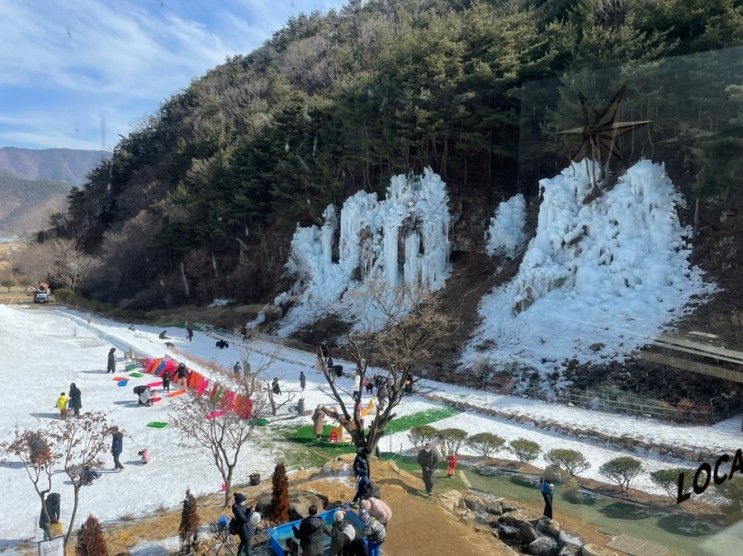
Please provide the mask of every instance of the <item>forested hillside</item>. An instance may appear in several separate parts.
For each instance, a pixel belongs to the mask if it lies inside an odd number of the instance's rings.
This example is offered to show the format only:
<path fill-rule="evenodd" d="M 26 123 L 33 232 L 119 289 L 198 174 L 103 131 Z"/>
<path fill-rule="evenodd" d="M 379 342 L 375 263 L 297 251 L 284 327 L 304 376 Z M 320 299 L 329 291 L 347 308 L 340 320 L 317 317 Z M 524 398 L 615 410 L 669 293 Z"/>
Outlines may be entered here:
<path fill-rule="evenodd" d="M 54 213 L 64 208 L 65 197 L 69 191 L 69 186 L 63 183 L 51 181 L 40 181 L 24 180 L 12 177 L 0 175 L 0 234 L 19 235 L 30 233 L 47 228 L 49 224 L 49 217 Z"/>
<path fill-rule="evenodd" d="M 540 169 L 564 167 L 568 151 L 555 147 L 533 155 L 540 141 L 520 148 L 523 125 L 522 100 L 527 85 L 541 79 L 622 66 L 623 75 L 637 75 L 664 58 L 743 44 L 743 2 L 734 0 L 374 0 L 350 2 L 342 11 L 294 18 L 257 51 L 230 59 L 163 103 L 159 111 L 116 146 L 112 159 L 97 166 L 86 183 L 70 193 L 68 212 L 55 218 L 55 233 L 74 238 L 103 264 L 85 287 L 86 293 L 132 308 L 187 301 L 205 303 L 218 296 L 258 302 L 277 292 L 295 225 L 318 222 L 327 203 L 339 203 L 360 189 L 382 191 L 392 175 L 430 167 L 446 181 L 451 201 L 455 261 L 473 259 L 462 255 L 484 252 L 483 233 L 496 203 L 518 192 L 534 197 Z M 678 181 L 688 199 L 703 198 L 702 211 L 725 202 L 740 189 L 740 169 L 734 166 L 711 172 L 710 161 L 731 165 L 729 154 L 740 148 L 740 121 L 734 109 L 719 111 L 712 105 L 710 114 L 700 112 L 684 122 L 684 136 L 675 144 L 655 142 L 660 159 L 664 151 L 678 153 L 683 139 L 694 143 L 682 165 L 687 179 Z M 711 97 L 740 107 L 741 90 L 709 87 Z M 652 118 L 650 104 L 637 104 L 633 116 Z M 706 139 L 703 158 L 695 140 Z M 558 104 L 558 97 L 543 100 L 544 104 Z M 536 162 L 524 169 L 523 159 Z"/>

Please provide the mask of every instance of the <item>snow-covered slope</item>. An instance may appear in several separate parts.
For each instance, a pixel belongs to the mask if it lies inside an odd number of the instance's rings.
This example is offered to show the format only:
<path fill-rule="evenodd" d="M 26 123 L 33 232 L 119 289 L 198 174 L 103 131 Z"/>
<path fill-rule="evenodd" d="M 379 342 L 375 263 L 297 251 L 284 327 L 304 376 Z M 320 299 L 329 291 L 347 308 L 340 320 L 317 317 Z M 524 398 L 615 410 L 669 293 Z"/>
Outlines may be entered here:
<path fill-rule="evenodd" d="M 379 282 L 397 288 L 404 285 L 412 290 L 420 288 L 435 291 L 443 286 L 449 270 L 449 200 L 445 183 L 429 168 L 420 176 L 397 175 L 392 178 L 384 200 L 378 201 L 376 193 L 360 191 L 347 199 L 340 212 L 339 223 L 334 205 L 329 205 L 324 212 L 322 226 L 298 227 L 293 237 L 287 271 L 296 280 L 291 290 L 276 298 L 277 305 L 292 301 L 294 305 L 283 320 L 280 335 L 286 335 L 323 316 L 334 313 L 351 320 L 357 320 L 359 295 L 352 295 L 370 283 Z"/>
<path fill-rule="evenodd" d="M 518 272 L 514 279 L 490 293 L 480 303 L 482 322 L 463 354 L 463 363 L 467 365 L 484 358 L 495 367 L 515 362 L 547 372 L 560 368 L 565 361 L 575 357 L 580 362 L 618 360 L 653 338 L 667 325 L 686 311 L 693 298 L 710 292 L 715 288 L 702 280 L 702 271 L 689 265 L 688 230 L 680 224 L 676 209 L 683 204 L 683 199 L 667 176 L 663 166 L 643 159 L 630 168 L 609 191 L 593 201 L 583 203 L 591 187 L 585 163 L 575 163 L 554 178 L 541 180 L 542 197 L 536 234 L 529 244 Z"/>

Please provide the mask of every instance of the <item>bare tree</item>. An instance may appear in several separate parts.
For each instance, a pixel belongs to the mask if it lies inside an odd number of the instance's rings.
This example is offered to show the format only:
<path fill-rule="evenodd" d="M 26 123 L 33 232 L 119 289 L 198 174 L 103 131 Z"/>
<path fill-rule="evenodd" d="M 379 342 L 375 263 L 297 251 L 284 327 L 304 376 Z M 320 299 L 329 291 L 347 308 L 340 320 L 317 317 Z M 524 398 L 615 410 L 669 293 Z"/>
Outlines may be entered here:
<path fill-rule="evenodd" d="M 177 398 L 170 411 L 172 421 L 182 434 L 179 444 L 186 447 L 198 447 L 204 449 L 210 453 L 225 485 L 224 507 L 229 506 L 229 496 L 234 476 L 234 472 L 244 448 L 251 438 L 258 418 L 264 414 L 266 404 L 263 383 L 252 374 L 232 375 L 225 370 L 212 387 L 205 394 Z M 225 395 L 229 389 L 242 399 L 251 401 L 251 405 L 249 419 L 245 407 L 230 408 Z"/>
<path fill-rule="evenodd" d="M 347 406 L 348 398 L 342 394 L 348 394 L 335 381 L 335 374 L 320 356 L 318 365 L 324 375 L 332 396 L 338 404 L 339 410 L 325 410 L 326 414 L 340 423 L 349 434 L 357 448 L 364 447 L 373 453 L 387 425 L 396 415 L 394 411 L 402 399 L 407 382 L 419 380 L 413 376 L 414 370 L 431 356 L 435 347 L 456 330 L 456 320 L 444 311 L 438 298 L 425 291 L 413 291 L 407 288 L 392 288 L 381 282 L 373 282 L 359 295 L 358 332 L 350 332 L 347 338 L 352 358 L 360 375 L 359 390 L 351 393 L 351 407 Z M 361 402 L 363 385 L 369 363 L 381 367 L 386 391 L 376 408 L 375 415 L 367 431 L 361 417 Z"/>
<path fill-rule="evenodd" d="M 106 450 L 108 446 L 108 439 L 111 429 L 103 412 L 91 411 L 83 414 L 78 418 L 57 421 L 52 427 L 50 437 L 59 450 L 62 466 L 73 487 L 73 508 L 64 543 L 68 543 L 73 530 L 79 502 L 79 497 L 81 488 L 90 484 L 92 479 L 89 475 L 89 471 L 102 466 L 104 462 L 99 458 Z"/>
<path fill-rule="evenodd" d="M 61 283 L 74 292 L 82 281 L 88 278 L 96 268 L 98 263 L 96 259 L 80 250 L 73 239 L 56 238 L 45 242 L 29 245 L 19 256 L 18 264 L 21 271 L 33 280 L 49 280 L 57 283 Z"/>
<path fill-rule="evenodd" d="M 10 439 L 1 445 L 3 452 L 16 457 L 24 464 L 24 468 L 40 500 L 41 506 L 41 512 L 45 515 L 47 524 L 52 522 L 48 513 L 45 502 L 46 496 L 52 489 L 52 477 L 54 466 L 59 460 L 60 456 L 55 446 L 47 441 L 47 431 L 43 429 L 16 429 Z"/>

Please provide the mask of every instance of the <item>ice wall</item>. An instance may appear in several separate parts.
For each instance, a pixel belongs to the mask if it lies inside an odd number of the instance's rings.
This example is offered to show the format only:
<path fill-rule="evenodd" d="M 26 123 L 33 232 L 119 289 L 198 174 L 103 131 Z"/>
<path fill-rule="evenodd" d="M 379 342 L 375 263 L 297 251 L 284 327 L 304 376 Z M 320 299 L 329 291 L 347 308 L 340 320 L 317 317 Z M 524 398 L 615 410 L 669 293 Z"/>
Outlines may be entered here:
<path fill-rule="evenodd" d="M 280 333 L 288 334 L 326 314 L 339 313 L 344 319 L 353 318 L 355 309 L 350 292 L 358 290 L 371 280 L 380 281 L 394 288 L 404 285 L 414 290 L 421 288 L 434 291 L 443 287 L 448 274 L 450 249 L 449 234 L 450 218 L 446 185 L 437 174 L 427 167 L 421 176 L 398 175 L 391 178 L 385 199 L 380 201 L 375 193 L 360 191 L 347 199 L 341 208 L 339 220 L 332 204 L 325 209 L 321 226 L 297 227 L 291 244 L 290 257 L 286 267 L 288 274 L 296 278 L 292 289 L 277 298 L 277 304 L 292 301 L 293 305 L 283 322 Z M 333 262 L 333 249 L 337 236 L 338 260 Z"/>
<path fill-rule="evenodd" d="M 526 241 L 527 237 L 525 232 L 526 208 L 525 197 L 521 194 L 516 194 L 506 201 L 500 203 L 496 210 L 495 214 L 491 219 L 489 227 L 486 233 L 486 253 L 491 256 L 495 255 L 511 259 Z"/>
<path fill-rule="evenodd" d="M 463 358 L 465 365 L 484 355 L 495 367 L 515 362 L 547 372 L 560 369 L 567 360 L 574 358 L 583 363 L 618 360 L 654 338 L 667 325 L 687 310 L 693 297 L 710 293 L 715 287 L 703 281 L 701 271 L 689 265 L 688 230 L 680 224 L 676 208 L 683 205 L 683 199 L 667 176 L 663 166 L 642 159 L 620 177 L 614 187 L 593 201 L 583 203 L 591 186 L 584 163 L 576 163 L 553 178 L 540 181 L 542 197 L 536 234 L 529 244 L 517 274 L 513 280 L 484 297 L 480 307 L 482 323 L 466 349 Z"/>

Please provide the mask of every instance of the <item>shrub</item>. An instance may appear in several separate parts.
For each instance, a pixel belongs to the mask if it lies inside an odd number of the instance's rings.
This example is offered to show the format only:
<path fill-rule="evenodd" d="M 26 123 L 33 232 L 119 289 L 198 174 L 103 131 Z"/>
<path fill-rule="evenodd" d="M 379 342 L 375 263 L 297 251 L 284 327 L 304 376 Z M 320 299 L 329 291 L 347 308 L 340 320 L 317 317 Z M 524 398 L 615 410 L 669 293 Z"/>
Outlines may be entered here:
<path fill-rule="evenodd" d="M 452 452 L 458 454 L 462 445 L 468 437 L 468 433 L 463 430 L 455 428 L 451 428 L 438 431 L 438 436 L 443 440 L 446 445 L 448 452 Z"/>
<path fill-rule="evenodd" d="M 0 282 L 0 286 L 7 288 L 8 292 L 9 293 L 11 289 L 15 284 L 13 280 L 5 279 Z"/>
<path fill-rule="evenodd" d="M 573 477 L 590 468 L 590 464 L 582 454 L 576 450 L 564 449 L 553 449 L 545 454 L 544 459 L 548 462 L 564 469 Z"/>
<path fill-rule="evenodd" d="M 510 449 L 521 463 L 528 463 L 536 459 L 541 451 L 539 444 L 524 438 L 520 438 L 512 441 L 509 444 Z"/>
<path fill-rule="evenodd" d="M 285 465 L 282 463 L 278 463 L 275 468 L 272 478 L 271 519 L 277 523 L 283 523 L 289 520 L 289 512 L 288 479 L 286 475 Z"/>
<path fill-rule="evenodd" d="M 437 430 L 433 427 L 429 425 L 421 425 L 412 428 L 408 433 L 408 437 L 416 448 L 421 448 L 426 442 L 430 442 L 437 434 Z"/>
<path fill-rule="evenodd" d="M 634 479 L 643 471 L 643 467 L 640 461 L 628 456 L 622 456 L 609 461 L 600 466 L 599 473 L 610 481 L 619 485 L 621 490 L 627 490 Z"/>
<path fill-rule="evenodd" d="M 486 458 L 490 458 L 495 453 L 504 445 L 505 441 L 504 439 L 494 434 L 486 432 L 482 432 L 473 435 L 468 438 L 466 442 L 469 447 Z"/>
<path fill-rule="evenodd" d="M 651 481 L 656 485 L 663 489 L 674 501 L 677 497 L 678 487 L 677 488 L 679 474 L 684 472 L 684 479 L 683 492 L 686 493 L 690 491 L 691 487 L 691 481 L 694 471 L 682 468 L 674 468 L 672 469 L 663 469 L 654 471 L 650 475 Z"/>
<path fill-rule="evenodd" d="M 183 505 L 179 529 L 180 549 L 180 554 L 189 554 L 195 552 L 198 546 L 198 541 L 199 519 L 196 500 L 189 490 L 186 490 L 186 497 L 183 501 Z"/>
<path fill-rule="evenodd" d="M 77 556 L 108 556 L 109 552 L 106 544 L 100 524 L 96 518 L 90 515 L 82 525 L 78 533 L 76 550 L 75 552 Z"/>
<path fill-rule="evenodd" d="M 716 492 L 727 501 L 721 507 L 726 517 L 732 521 L 738 521 L 743 515 L 743 478 L 739 477 L 730 478 L 724 483 L 718 486 Z"/>

